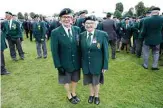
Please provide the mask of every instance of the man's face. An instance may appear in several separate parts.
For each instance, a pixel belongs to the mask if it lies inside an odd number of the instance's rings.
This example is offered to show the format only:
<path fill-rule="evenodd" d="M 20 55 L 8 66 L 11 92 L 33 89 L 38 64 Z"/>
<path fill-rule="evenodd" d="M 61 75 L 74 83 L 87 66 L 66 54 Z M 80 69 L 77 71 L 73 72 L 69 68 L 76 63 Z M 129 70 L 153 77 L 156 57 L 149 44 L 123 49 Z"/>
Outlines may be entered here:
<path fill-rule="evenodd" d="M 13 17 L 9 14 L 6 14 L 5 17 L 8 21 L 9 20 Z"/>
<path fill-rule="evenodd" d="M 85 23 L 85 29 L 89 32 L 91 32 L 95 29 L 96 25 L 95 21 L 89 20 L 88 19 Z"/>
<path fill-rule="evenodd" d="M 61 22 L 64 26 L 69 27 L 73 22 L 73 16 L 71 15 L 65 15 L 61 16 Z"/>

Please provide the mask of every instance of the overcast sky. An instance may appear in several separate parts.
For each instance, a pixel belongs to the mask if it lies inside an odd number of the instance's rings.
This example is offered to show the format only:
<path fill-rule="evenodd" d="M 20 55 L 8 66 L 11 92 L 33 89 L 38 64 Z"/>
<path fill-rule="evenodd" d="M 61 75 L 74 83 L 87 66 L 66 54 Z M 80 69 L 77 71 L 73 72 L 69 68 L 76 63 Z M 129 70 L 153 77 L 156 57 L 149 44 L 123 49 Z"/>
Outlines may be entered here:
<path fill-rule="evenodd" d="M 131 7 L 135 7 L 135 6 L 139 1 L 143 1 L 145 5 L 149 7 L 153 5 L 162 8 L 161 11 L 162 13 L 163 11 L 163 4 L 161 1 L 163 0 L 1 0 L 0 11 L 0 17 L 4 17 L 5 10 L 6 11 L 10 11 L 15 14 L 19 13 L 17 12 L 21 12 L 24 14 L 25 12 L 29 13 L 32 12 L 49 16 L 53 15 L 53 13 L 59 13 L 61 9 L 65 8 L 66 7 L 73 9 L 75 12 L 78 11 L 86 9 L 90 12 L 94 11 L 98 13 L 99 13 L 103 12 L 101 11 L 114 12 L 115 8 L 115 4 L 118 2 L 122 2 L 124 6 L 124 11 L 126 11 Z"/>

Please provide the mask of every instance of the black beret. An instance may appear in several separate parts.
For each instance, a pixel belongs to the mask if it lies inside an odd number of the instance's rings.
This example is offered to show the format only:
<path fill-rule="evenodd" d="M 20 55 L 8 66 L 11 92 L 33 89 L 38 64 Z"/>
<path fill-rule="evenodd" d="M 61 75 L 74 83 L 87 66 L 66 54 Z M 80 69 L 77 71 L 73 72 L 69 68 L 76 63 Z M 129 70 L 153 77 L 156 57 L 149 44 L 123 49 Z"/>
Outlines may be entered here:
<path fill-rule="evenodd" d="M 40 15 L 36 14 L 35 13 L 34 18 L 38 18 L 39 16 Z"/>
<path fill-rule="evenodd" d="M 96 21 L 96 17 L 93 15 L 86 17 L 84 21 L 84 23 L 88 20 Z"/>
<path fill-rule="evenodd" d="M 156 10 L 160 11 L 160 8 L 159 7 L 155 7 L 151 9 L 153 10 L 151 11 Z"/>
<path fill-rule="evenodd" d="M 12 14 L 12 16 L 16 16 L 16 14 Z"/>
<path fill-rule="evenodd" d="M 129 17 L 126 17 L 125 20 L 129 20 Z"/>
<path fill-rule="evenodd" d="M 11 15 L 12 15 L 12 13 L 8 11 L 4 13 Z"/>
<path fill-rule="evenodd" d="M 147 11 L 146 14 L 151 14 L 151 11 Z"/>
<path fill-rule="evenodd" d="M 85 11 L 82 11 L 78 14 L 80 15 L 86 13 Z"/>
<path fill-rule="evenodd" d="M 72 12 L 72 10 L 68 8 L 65 8 L 60 12 L 59 17 L 60 17 L 67 14 L 71 14 Z"/>

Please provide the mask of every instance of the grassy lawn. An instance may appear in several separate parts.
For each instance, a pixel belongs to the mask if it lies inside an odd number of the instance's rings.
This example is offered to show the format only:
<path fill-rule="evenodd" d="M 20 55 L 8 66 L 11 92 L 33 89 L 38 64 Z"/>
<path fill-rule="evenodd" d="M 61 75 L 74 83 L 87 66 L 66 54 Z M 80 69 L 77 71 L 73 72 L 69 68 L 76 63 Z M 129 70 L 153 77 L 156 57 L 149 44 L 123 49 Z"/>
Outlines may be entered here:
<path fill-rule="evenodd" d="M 26 37 L 24 43 L 23 41 L 23 46 L 25 54 L 25 61 L 20 60 L 17 62 L 12 61 L 9 54 L 9 49 L 5 50 L 5 55 L 6 65 L 8 70 L 12 74 L 5 76 L 1 76 L 1 102 L 2 108 L 163 108 L 163 67 L 160 67 L 160 71 L 145 70 L 140 66 L 142 63 L 142 58 L 137 59 L 134 55 L 123 52 L 117 54 L 117 60 L 111 60 L 110 58 L 109 65 L 109 69 L 105 75 L 105 84 L 101 86 L 100 93 L 100 97 L 101 101 L 100 105 L 88 104 L 87 101 L 89 95 L 89 91 L 88 86 L 83 86 L 83 80 L 82 76 L 77 88 L 77 93 L 81 100 L 80 104 L 74 105 L 68 102 L 65 91 L 63 88 L 63 86 L 58 84 L 57 74 L 57 70 L 54 68 L 50 50 L 50 46 L 49 42 L 47 43 L 48 51 L 48 59 L 38 59 L 40 60 L 35 59 L 36 55 L 36 47 L 35 42 L 30 42 Z M 151 67 L 152 58 L 150 58 L 150 65 Z"/>

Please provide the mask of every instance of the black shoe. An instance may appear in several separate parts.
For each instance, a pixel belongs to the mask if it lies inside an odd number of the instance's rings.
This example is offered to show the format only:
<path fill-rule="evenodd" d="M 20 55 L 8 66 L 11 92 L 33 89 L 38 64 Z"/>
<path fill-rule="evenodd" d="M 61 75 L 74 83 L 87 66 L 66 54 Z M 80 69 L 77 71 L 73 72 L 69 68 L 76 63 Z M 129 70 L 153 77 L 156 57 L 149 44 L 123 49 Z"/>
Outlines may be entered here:
<path fill-rule="evenodd" d="M 78 103 L 74 98 L 68 99 L 70 98 L 67 98 L 69 101 L 70 102 L 73 104 L 77 104 Z"/>
<path fill-rule="evenodd" d="M 94 97 L 95 96 L 89 96 L 88 101 L 88 103 L 93 103 Z"/>
<path fill-rule="evenodd" d="M 100 101 L 99 97 L 95 97 L 94 102 L 94 104 L 98 105 L 99 103 L 100 105 Z"/>
<path fill-rule="evenodd" d="M 80 102 L 80 100 L 77 95 L 75 96 L 74 97 L 71 93 L 71 96 L 78 102 Z"/>
<path fill-rule="evenodd" d="M 6 71 L 4 72 L 2 72 L 1 75 L 6 75 L 11 73 Z"/>
<path fill-rule="evenodd" d="M 159 70 L 159 68 L 153 68 L 152 66 L 151 70 Z"/>
<path fill-rule="evenodd" d="M 20 60 L 24 60 L 24 57 L 21 57 Z"/>
<path fill-rule="evenodd" d="M 149 69 L 143 65 L 145 64 L 142 64 L 142 67 L 145 69 Z"/>
<path fill-rule="evenodd" d="M 45 60 L 47 57 L 44 57 Z"/>
<path fill-rule="evenodd" d="M 36 59 L 41 59 L 43 57 L 36 57 Z"/>
<path fill-rule="evenodd" d="M 18 59 L 16 58 L 12 58 L 13 61 L 18 61 Z"/>

